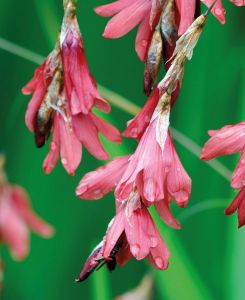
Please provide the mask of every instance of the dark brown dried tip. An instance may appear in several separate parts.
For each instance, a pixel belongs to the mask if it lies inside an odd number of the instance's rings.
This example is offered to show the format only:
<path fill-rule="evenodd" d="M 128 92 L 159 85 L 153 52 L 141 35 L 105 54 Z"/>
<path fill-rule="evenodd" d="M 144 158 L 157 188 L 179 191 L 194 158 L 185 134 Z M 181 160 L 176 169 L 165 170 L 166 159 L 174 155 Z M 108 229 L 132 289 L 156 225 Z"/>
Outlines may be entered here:
<path fill-rule="evenodd" d="M 196 0 L 196 4 L 195 17 L 194 15 L 195 19 L 199 17 L 201 14 L 201 1 L 200 0 Z"/>
<path fill-rule="evenodd" d="M 36 119 L 34 131 L 35 137 L 35 142 L 37 147 L 40 148 L 45 144 L 50 135 L 53 123 L 53 113 L 54 113 L 53 109 L 49 107 L 44 103 L 43 103 L 40 108 L 37 114 Z"/>
<path fill-rule="evenodd" d="M 97 271 L 105 265 L 109 271 L 111 271 L 115 270 L 117 264 L 116 259 L 116 255 L 121 248 L 123 244 L 119 241 L 115 246 L 111 252 L 108 260 L 104 259 L 102 252 L 103 242 L 101 243 L 94 249 L 89 257 L 86 262 L 80 274 L 78 279 L 76 279 L 76 282 L 79 283 L 86 280 L 94 271 Z"/>
<path fill-rule="evenodd" d="M 162 42 L 162 38 L 160 32 L 160 30 L 156 30 L 153 35 L 151 43 L 148 51 L 147 58 L 146 63 L 145 61 L 144 80 L 144 91 L 146 95 L 150 94 L 155 83 L 158 75 L 159 70 L 162 57 L 162 46 L 163 48 Z"/>
<path fill-rule="evenodd" d="M 166 5 L 163 13 L 161 19 L 160 28 L 162 37 L 165 42 L 165 39 L 170 46 L 175 46 L 175 44 L 178 38 L 178 29 L 176 24 L 175 13 L 175 9 L 174 2 L 173 0 L 169 0 Z"/>

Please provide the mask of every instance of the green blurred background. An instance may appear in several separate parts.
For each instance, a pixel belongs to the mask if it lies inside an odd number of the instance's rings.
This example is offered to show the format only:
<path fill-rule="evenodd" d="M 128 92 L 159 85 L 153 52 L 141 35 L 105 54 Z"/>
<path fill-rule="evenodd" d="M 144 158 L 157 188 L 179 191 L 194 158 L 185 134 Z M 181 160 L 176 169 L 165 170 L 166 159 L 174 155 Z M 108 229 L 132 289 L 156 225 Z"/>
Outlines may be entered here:
<path fill-rule="evenodd" d="M 80 201 L 74 195 L 74 190 L 79 180 L 87 171 L 92 170 L 101 164 L 84 150 L 82 163 L 74 178 L 69 177 L 60 164 L 49 177 L 44 175 L 41 168 L 48 146 L 41 150 L 35 148 L 33 137 L 24 125 L 24 115 L 29 98 L 21 95 L 21 88 L 33 75 L 35 64 L 0 49 L 0 78 L 1 98 L 0 121 L 0 148 L 7 156 L 7 170 L 10 181 L 24 186 L 28 191 L 36 211 L 56 227 L 56 236 L 50 240 L 44 240 L 34 235 L 31 236 L 31 253 L 23 263 L 14 262 L 4 247 L 2 252 L 6 267 L 3 300 L 58 300 L 77 299 L 108 300 L 136 286 L 147 271 L 151 270 L 146 262 L 132 260 L 123 268 L 119 268 L 111 274 L 103 269 L 81 285 L 74 282 L 91 248 L 102 238 L 108 223 L 114 214 L 114 200 L 112 194 L 97 202 Z M 165 272 L 154 271 L 155 282 L 154 299 L 172 300 L 185 299 L 195 300 L 200 299 L 244 299 L 245 239 L 245 228 L 237 230 L 236 216 L 226 217 L 222 211 L 235 195 L 227 180 L 191 153 L 187 148 L 176 142 L 176 146 L 182 162 L 193 181 L 193 190 L 189 205 L 185 210 L 175 208 L 175 213 L 183 223 L 183 230 L 177 232 L 169 229 L 156 217 L 158 226 L 172 254 L 169 269 Z M 239 122 L 244 119 L 245 107 L 245 44 L 243 30 L 245 26 L 245 9 L 236 7 L 229 2 L 223 0 L 227 13 L 227 24 L 223 27 L 211 16 L 195 51 L 192 61 L 187 64 L 183 85 L 179 99 L 172 112 L 171 125 L 183 133 L 200 146 L 208 139 L 207 130 L 219 128 L 225 124 Z M 106 40 L 101 37 L 106 20 L 96 15 L 93 11 L 94 7 L 107 2 L 103 0 L 87 1 L 78 0 L 78 16 L 85 43 L 85 48 L 91 71 L 99 83 L 124 96 L 140 106 L 147 100 L 142 91 L 143 65 L 138 59 L 134 50 L 135 31 L 118 40 Z M 12 42 L 45 56 L 52 50 L 62 19 L 62 0 L 29 0 L 21 1 L 1 0 L 0 19 L 0 36 Z M 111 114 L 104 117 L 121 130 L 132 116 L 113 106 Z M 116 146 L 106 142 L 106 147 L 112 157 L 131 152 L 135 147 L 135 141 L 125 140 L 123 146 Z M 237 158 L 233 156 L 219 160 L 231 170 L 234 168 Z"/>

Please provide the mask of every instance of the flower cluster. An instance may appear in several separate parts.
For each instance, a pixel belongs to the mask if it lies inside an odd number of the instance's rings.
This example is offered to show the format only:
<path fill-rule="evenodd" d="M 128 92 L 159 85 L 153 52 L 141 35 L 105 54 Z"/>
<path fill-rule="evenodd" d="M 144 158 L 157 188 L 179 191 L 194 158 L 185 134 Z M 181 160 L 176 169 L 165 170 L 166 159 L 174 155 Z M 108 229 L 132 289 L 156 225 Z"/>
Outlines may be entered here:
<path fill-rule="evenodd" d="M 94 11 L 99 15 L 105 17 L 112 17 L 106 26 L 103 35 L 104 37 L 113 39 L 121 37 L 126 34 L 139 24 L 136 38 L 135 49 L 140 59 L 145 62 L 144 91 L 149 96 L 152 87 L 155 83 L 162 59 L 167 62 L 171 56 L 174 49 L 177 38 L 185 33 L 187 29 L 200 14 L 200 3 L 198 1 L 188 0 L 118 0 L 114 2 L 97 7 Z M 225 11 L 223 8 L 221 0 L 216 1 L 212 0 L 202 0 L 203 3 L 212 8 L 213 15 L 223 24 L 225 23 Z M 245 5 L 244 0 L 229 0 L 238 6 Z"/>
<path fill-rule="evenodd" d="M 117 265 L 124 265 L 132 256 L 139 260 L 146 258 L 157 269 L 166 269 L 168 265 L 169 253 L 148 211 L 149 206 L 153 205 L 164 222 L 173 228 L 180 229 L 180 225 L 171 213 L 170 206 L 173 200 L 180 207 L 186 207 L 191 191 L 191 180 L 184 169 L 176 152 L 169 129 L 172 100 L 172 95 L 181 82 L 184 71 L 184 64 L 186 60 L 191 58 L 192 52 L 199 38 L 206 21 L 207 15 L 201 15 L 191 25 L 176 43 L 175 50 L 172 57 L 172 63 L 164 78 L 154 90 L 143 108 L 136 117 L 127 124 L 127 129 L 123 132 L 124 136 L 137 139 L 139 143 L 134 153 L 130 155 L 114 159 L 106 165 L 86 175 L 80 182 L 75 193 L 80 199 L 95 200 L 101 198 L 115 188 L 116 210 L 116 215 L 110 224 L 103 240 L 92 253 L 86 263 L 79 277 L 79 281 L 85 280 L 94 270 L 99 268 L 102 264 L 106 264 L 110 271 Z"/>
<path fill-rule="evenodd" d="M 245 121 L 235 125 L 228 125 L 218 130 L 210 130 L 209 134 L 211 137 L 207 143 L 205 144 L 201 154 L 201 159 L 205 160 L 209 160 L 216 157 L 223 155 L 230 155 L 237 152 L 240 153 L 240 159 L 235 170 L 234 171 L 232 177 L 231 186 L 235 189 L 241 190 L 239 192 L 229 207 L 225 210 L 225 214 L 229 215 L 235 213 L 233 212 L 238 211 L 238 221 L 239 227 L 245 225 L 245 150 Z"/>
<path fill-rule="evenodd" d="M 60 156 L 62 164 L 69 174 L 73 175 L 81 160 L 82 154 L 82 145 L 84 145 L 90 153 L 98 159 L 104 160 L 108 159 L 108 155 L 101 144 L 98 135 L 99 131 L 108 139 L 117 143 L 121 142 L 120 132 L 111 125 L 107 123 L 92 112 L 92 108 L 96 107 L 100 110 L 107 113 L 110 111 L 110 105 L 102 98 L 97 89 L 96 83 L 89 70 L 85 55 L 83 42 L 76 16 L 76 0 L 64 0 L 64 6 L 65 12 L 60 34 L 55 48 L 43 63 L 35 72 L 34 78 L 23 88 L 23 94 L 33 94 L 32 98 L 28 106 L 26 114 L 26 124 L 30 131 L 34 132 L 37 147 L 42 147 L 52 131 L 52 141 L 50 144 L 50 150 L 44 162 L 43 168 L 46 173 L 50 173 L 55 166 Z"/>
<path fill-rule="evenodd" d="M 53 228 L 37 216 L 32 210 L 26 191 L 22 188 L 18 186 L 9 184 L 7 181 L 4 171 L 2 170 L 4 161 L 3 156 L 0 159 L 0 226 L 0 244 L 6 244 L 9 248 L 14 258 L 20 260 L 24 259 L 29 250 L 29 231 L 31 230 L 46 238 L 53 235 Z M 0 266 L 0 274 L 1 272 L 1 264 Z"/>

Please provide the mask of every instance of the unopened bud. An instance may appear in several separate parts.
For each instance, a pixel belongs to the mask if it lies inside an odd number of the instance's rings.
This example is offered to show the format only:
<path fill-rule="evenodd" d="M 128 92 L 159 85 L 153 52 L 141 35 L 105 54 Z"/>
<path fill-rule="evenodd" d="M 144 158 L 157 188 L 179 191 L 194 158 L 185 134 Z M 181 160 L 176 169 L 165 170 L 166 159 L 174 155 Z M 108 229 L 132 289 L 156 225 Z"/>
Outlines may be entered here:
<path fill-rule="evenodd" d="M 53 122 L 54 110 L 53 106 L 58 101 L 61 85 L 62 74 L 60 69 L 59 68 L 56 72 L 54 77 L 49 87 L 45 97 L 40 107 L 36 117 L 35 130 L 34 128 L 35 134 L 35 142 L 37 146 L 38 147 L 42 147 L 45 143 L 47 139 L 48 139 L 52 128 Z"/>
<path fill-rule="evenodd" d="M 146 95 L 149 95 L 156 81 L 158 74 L 162 57 L 162 47 L 163 47 L 162 43 L 162 39 L 159 28 L 154 33 L 152 39 L 148 52 L 147 59 L 145 64 L 144 79 L 144 91 Z"/>
<path fill-rule="evenodd" d="M 178 37 L 178 32 L 175 19 L 175 15 L 174 0 L 168 0 L 165 6 L 161 19 L 160 27 L 162 36 L 164 40 L 166 40 L 170 46 L 174 46 Z"/>

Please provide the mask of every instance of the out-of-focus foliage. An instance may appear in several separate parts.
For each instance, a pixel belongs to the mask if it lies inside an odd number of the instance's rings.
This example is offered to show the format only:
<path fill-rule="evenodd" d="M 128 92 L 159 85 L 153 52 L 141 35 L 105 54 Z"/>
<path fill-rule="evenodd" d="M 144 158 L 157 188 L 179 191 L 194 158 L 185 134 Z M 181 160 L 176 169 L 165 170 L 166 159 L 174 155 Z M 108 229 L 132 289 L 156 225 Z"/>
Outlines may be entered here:
<path fill-rule="evenodd" d="M 32 134 L 25 128 L 24 115 L 29 98 L 21 95 L 20 89 L 31 77 L 36 66 L 32 63 L 4 51 L 0 50 L 0 86 L 1 90 L 0 129 L 0 148 L 8 157 L 7 171 L 10 180 L 24 186 L 28 191 L 33 201 L 34 208 L 46 219 L 56 227 L 56 236 L 50 240 L 42 240 L 35 236 L 31 237 L 32 252 L 25 262 L 17 263 L 11 260 L 7 251 L 3 248 L 3 257 L 5 261 L 5 284 L 3 300 L 23 300 L 110 299 L 135 287 L 148 269 L 147 263 L 132 261 L 123 268 L 119 268 L 111 275 L 104 270 L 79 286 L 74 281 L 91 247 L 101 238 L 107 225 L 114 213 L 114 200 L 112 194 L 97 202 L 84 202 L 75 198 L 74 191 L 76 185 L 83 174 L 97 167 L 99 163 L 84 150 L 82 164 L 74 178 L 70 178 L 60 165 L 49 177 L 44 175 L 41 167 L 47 148 L 40 150 L 35 148 Z M 176 299 L 229 299 L 244 300 L 243 276 L 245 264 L 245 228 L 237 230 L 235 216 L 227 217 L 223 215 L 223 210 L 215 199 L 224 199 L 224 208 L 234 195 L 228 182 L 206 164 L 200 161 L 186 149 L 176 143 L 182 161 L 193 180 L 193 191 L 190 203 L 186 212 L 207 201 L 213 201 L 213 208 L 195 214 L 188 218 L 183 218 L 183 231 L 175 232 L 161 224 L 161 231 L 172 253 L 169 270 L 163 273 L 155 272 L 155 299 L 171 300 Z M 243 30 L 245 26 L 245 10 L 224 1 L 227 13 L 227 22 L 225 26 L 220 25 L 211 15 L 192 59 L 188 62 L 179 99 L 172 112 L 171 125 L 179 130 L 201 146 L 207 138 L 207 130 L 221 127 L 225 124 L 238 122 L 244 120 L 245 108 L 245 43 Z M 98 82 L 130 99 L 141 107 L 147 98 L 142 94 L 143 66 L 134 52 L 134 32 L 119 40 L 106 40 L 101 37 L 106 20 L 95 15 L 92 8 L 107 1 L 84 1 L 78 0 L 79 21 L 84 38 L 86 52 L 91 70 Z M 53 47 L 62 17 L 62 1 L 54 0 L 44 1 L 36 0 L 14 1 L 2 0 L 0 4 L 0 36 L 43 55 L 47 55 Z M 126 121 L 132 116 L 114 107 L 108 119 L 122 131 L 125 127 Z M 106 144 L 112 157 L 133 151 L 135 143 L 126 139 L 123 147 Z M 232 170 L 236 159 L 226 158 L 221 161 Z M 184 212 L 176 209 L 176 215 Z"/>

